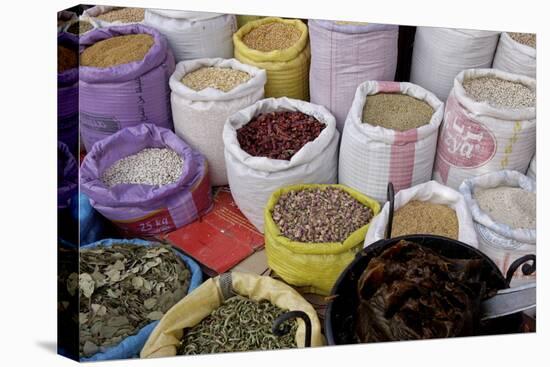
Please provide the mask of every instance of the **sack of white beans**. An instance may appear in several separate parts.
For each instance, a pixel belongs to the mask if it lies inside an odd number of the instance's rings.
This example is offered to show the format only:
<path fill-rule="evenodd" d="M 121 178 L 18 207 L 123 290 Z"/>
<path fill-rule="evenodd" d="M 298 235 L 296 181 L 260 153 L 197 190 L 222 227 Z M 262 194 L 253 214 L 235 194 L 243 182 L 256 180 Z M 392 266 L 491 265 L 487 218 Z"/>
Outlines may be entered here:
<path fill-rule="evenodd" d="M 536 252 L 536 195 L 536 182 L 517 171 L 503 170 L 465 180 L 460 186 L 459 191 L 463 194 L 472 215 L 479 242 L 479 249 L 491 258 L 505 275 L 512 262 L 519 258 Z M 519 268 L 514 274 L 512 285 L 535 281 L 535 274 L 524 275 Z"/>
<path fill-rule="evenodd" d="M 201 152 L 206 158 L 208 162 L 211 182 L 213 186 L 228 185 L 222 136 L 224 123 L 229 116 L 263 98 L 266 79 L 265 71 L 249 65 L 243 64 L 235 59 L 212 58 L 183 61 L 178 63 L 175 71 L 170 78 L 172 114 L 176 134 L 193 148 Z M 229 69 L 240 72 L 235 75 L 219 74 Z M 187 76 L 191 79 L 185 83 L 197 83 L 189 87 L 181 81 Z M 209 87 L 200 90 L 192 89 L 215 84 L 219 87 Z M 196 77 L 192 76 L 194 72 L 199 72 Z M 225 88 L 230 90 L 222 90 L 218 88 Z M 240 81 L 238 77 L 245 78 Z"/>
<path fill-rule="evenodd" d="M 502 32 L 500 38 L 493 62 L 493 68 L 513 73 L 525 75 L 536 79 L 536 48 L 518 42 L 511 37 L 509 33 Z"/>
<path fill-rule="evenodd" d="M 438 130 L 443 116 L 443 104 L 435 95 L 421 87 L 410 83 L 369 81 L 363 83 L 358 87 L 345 124 L 340 147 L 339 168 L 339 183 L 353 188 L 382 203 L 386 202 L 386 191 L 388 182 L 392 182 L 396 192 L 403 189 L 431 180 L 436 147 Z M 363 122 L 364 107 L 369 97 L 381 93 L 404 94 L 426 103 L 433 111 L 431 116 L 424 125 L 403 131 L 391 129 Z"/>
<path fill-rule="evenodd" d="M 491 67 L 500 32 L 474 30 L 428 27 L 417 27 L 414 43 L 411 68 L 410 81 L 423 87 L 435 94 L 442 101 L 446 100 L 453 85 L 453 80 L 460 71 L 472 68 L 486 68 Z"/>
<path fill-rule="evenodd" d="M 526 174 L 529 177 L 534 180 L 536 180 L 536 154 L 535 154 L 532 159 Z"/>
<path fill-rule="evenodd" d="M 531 78 L 494 69 L 472 69 L 461 72 L 455 79 L 454 86 L 446 103 L 444 119 L 440 132 L 434 169 L 434 180 L 456 189 L 465 179 L 504 169 L 526 172 L 536 147 L 536 98 L 535 93 L 536 81 Z"/>

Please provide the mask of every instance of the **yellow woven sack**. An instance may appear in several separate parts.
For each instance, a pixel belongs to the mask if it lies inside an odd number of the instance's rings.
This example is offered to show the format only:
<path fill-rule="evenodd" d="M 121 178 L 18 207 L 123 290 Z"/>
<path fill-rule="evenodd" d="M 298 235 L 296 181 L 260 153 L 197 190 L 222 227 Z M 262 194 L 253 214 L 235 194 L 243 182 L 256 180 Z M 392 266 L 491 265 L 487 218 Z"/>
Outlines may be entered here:
<path fill-rule="evenodd" d="M 246 273 L 232 272 L 210 279 L 197 288 L 172 307 L 162 318 L 149 337 L 140 354 L 140 358 L 175 356 L 180 340 L 185 337 L 183 329 L 195 326 L 221 305 L 228 296 L 229 289 L 238 294 L 257 301 L 264 299 L 285 310 L 299 310 L 304 312 L 309 316 L 312 326 L 312 333 L 311 346 L 321 346 L 326 343 L 321 332 L 321 325 L 315 310 L 298 292 L 282 282 L 269 277 Z M 304 347 L 305 337 L 305 323 L 299 318 L 295 341 L 299 347 Z"/>
<path fill-rule="evenodd" d="M 334 187 L 345 191 L 358 201 L 371 208 L 373 215 L 377 215 L 381 209 L 379 203 L 355 190 L 343 185 L 305 184 L 287 186 L 276 191 L 271 195 L 264 212 L 264 225 L 265 245 L 269 268 L 273 270 L 286 282 L 293 285 L 303 287 L 305 291 L 323 295 L 328 295 L 340 274 L 353 259 L 356 253 L 362 249 L 365 237 L 370 223 L 353 232 L 344 242 L 320 243 L 305 243 L 291 240 L 282 235 L 272 216 L 273 209 L 282 194 L 294 190 Z"/>
<path fill-rule="evenodd" d="M 267 76 L 267 82 L 265 86 L 265 97 L 287 97 L 309 101 L 309 75 L 310 53 L 309 39 L 307 26 L 300 20 L 296 19 L 283 19 L 275 17 L 268 17 L 246 23 L 233 36 L 235 58 L 244 63 L 266 70 Z M 259 26 L 274 22 L 278 22 L 290 24 L 297 28 L 302 32 L 301 36 L 295 44 L 287 49 L 264 52 L 252 49 L 245 45 L 242 40 L 243 36 Z"/>

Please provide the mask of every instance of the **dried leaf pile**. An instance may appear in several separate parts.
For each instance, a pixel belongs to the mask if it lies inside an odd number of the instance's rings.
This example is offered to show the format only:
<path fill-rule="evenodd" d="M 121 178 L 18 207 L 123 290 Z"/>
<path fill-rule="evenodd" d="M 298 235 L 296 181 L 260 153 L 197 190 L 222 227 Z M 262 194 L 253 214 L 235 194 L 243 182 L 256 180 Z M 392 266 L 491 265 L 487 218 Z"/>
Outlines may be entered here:
<path fill-rule="evenodd" d="M 296 347 L 295 336 L 297 329 L 297 322 L 293 322 L 289 332 L 280 338 L 272 333 L 271 328 L 274 320 L 285 311 L 265 300 L 257 302 L 238 295 L 227 300 L 210 315 L 195 326 L 185 331 L 183 339 L 178 349 L 178 354 L 187 355 L 260 350 L 270 350 Z"/>
<path fill-rule="evenodd" d="M 80 275 L 78 279 L 78 285 L 80 289 L 80 355 L 90 356 L 117 344 L 128 336 L 136 334 L 142 327 L 155 320 L 159 320 L 165 312 L 186 295 L 189 286 L 190 272 L 169 246 L 163 245 L 150 247 L 124 244 L 117 244 L 110 247 L 100 247 L 80 250 Z M 74 283 L 68 283 L 68 286 L 77 287 Z"/>

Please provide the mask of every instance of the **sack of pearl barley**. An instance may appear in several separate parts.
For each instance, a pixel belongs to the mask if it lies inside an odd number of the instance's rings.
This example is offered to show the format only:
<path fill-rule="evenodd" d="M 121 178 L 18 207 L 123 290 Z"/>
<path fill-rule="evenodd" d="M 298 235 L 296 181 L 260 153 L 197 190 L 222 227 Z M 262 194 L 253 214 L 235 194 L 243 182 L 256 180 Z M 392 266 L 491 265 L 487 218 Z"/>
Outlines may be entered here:
<path fill-rule="evenodd" d="M 536 149 L 536 120 L 535 93 L 536 83 L 535 79 L 494 69 L 468 69 L 458 74 L 446 104 L 444 117 L 439 137 L 433 179 L 455 189 L 466 179 L 488 173 L 505 169 L 526 172 Z M 469 95 L 464 86 L 465 81 L 474 92 L 474 83 L 481 83 L 476 87 L 478 96 Z"/>

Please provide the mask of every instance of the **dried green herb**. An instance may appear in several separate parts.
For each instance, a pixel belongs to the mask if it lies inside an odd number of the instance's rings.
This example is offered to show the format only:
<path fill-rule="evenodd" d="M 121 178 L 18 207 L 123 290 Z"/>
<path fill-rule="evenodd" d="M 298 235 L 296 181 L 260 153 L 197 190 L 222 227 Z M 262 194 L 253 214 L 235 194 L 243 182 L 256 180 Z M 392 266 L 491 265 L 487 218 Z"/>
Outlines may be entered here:
<path fill-rule="evenodd" d="M 211 314 L 194 327 L 185 330 L 183 339 L 178 349 L 178 354 L 186 355 L 261 350 L 270 350 L 296 347 L 295 336 L 297 328 L 297 321 L 292 321 L 290 332 L 284 336 L 278 337 L 272 333 L 271 328 L 274 320 L 285 311 L 265 300 L 257 302 L 238 295 L 227 300 Z"/>
<path fill-rule="evenodd" d="M 89 356 L 117 344 L 128 336 L 136 333 L 141 328 L 154 320 L 160 319 L 166 311 L 186 295 L 189 285 L 190 273 L 185 265 L 169 246 L 163 245 L 149 247 L 124 244 L 116 244 L 111 247 L 99 247 L 80 250 L 80 274 L 78 278 L 80 297 L 80 355 Z"/>

